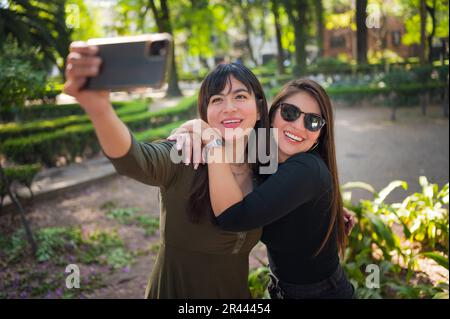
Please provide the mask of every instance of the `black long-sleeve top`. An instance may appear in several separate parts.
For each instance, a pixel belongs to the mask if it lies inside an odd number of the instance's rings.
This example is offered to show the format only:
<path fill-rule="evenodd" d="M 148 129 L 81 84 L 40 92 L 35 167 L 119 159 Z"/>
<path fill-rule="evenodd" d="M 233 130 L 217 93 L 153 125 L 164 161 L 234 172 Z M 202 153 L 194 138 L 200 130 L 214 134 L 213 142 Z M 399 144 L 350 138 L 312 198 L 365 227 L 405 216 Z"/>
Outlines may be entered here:
<path fill-rule="evenodd" d="M 326 235 L 330 221 L 331 213 L 332 177 L 325 163 L 318 153 L 314 151 L 305 153 L 298 153 L 279 165 L 277 172 L 270 176 L 242 200 L 229 208 L 216 218 L 219 228 L 230 231 L 245 231 L 264 226 L 263 231 L 262 241 L 267 247 L 270 266 L 273 273 L 281 280 L 288 283 L 301 284 L 314 283 L 328 278 L 337 268 L 339 261 L 335 227 L 326 245 L 318 255 L 314 257 Z"/>

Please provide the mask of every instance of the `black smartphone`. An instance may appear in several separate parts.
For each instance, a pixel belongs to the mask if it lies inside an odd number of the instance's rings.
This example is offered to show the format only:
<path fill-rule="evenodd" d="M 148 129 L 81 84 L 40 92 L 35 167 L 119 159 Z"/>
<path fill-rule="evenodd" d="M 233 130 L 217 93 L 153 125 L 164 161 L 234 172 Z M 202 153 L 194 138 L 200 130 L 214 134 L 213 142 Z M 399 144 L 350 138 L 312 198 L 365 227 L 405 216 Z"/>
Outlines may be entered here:
<path fill-rule="evenodd" d="M 118 91 L 145 88 L 159 88 L 167 81 L 171 63 L 171 58 L 173 41 L 171 35 L 166 33 L 144 35 L 123 37 L 91 39 L 87 41 L 88 45 L 97 45 L 99 49 L 98 55 L 102 58 L 102 62 L 98 76 L 88 78 L 84 89 Z"/>

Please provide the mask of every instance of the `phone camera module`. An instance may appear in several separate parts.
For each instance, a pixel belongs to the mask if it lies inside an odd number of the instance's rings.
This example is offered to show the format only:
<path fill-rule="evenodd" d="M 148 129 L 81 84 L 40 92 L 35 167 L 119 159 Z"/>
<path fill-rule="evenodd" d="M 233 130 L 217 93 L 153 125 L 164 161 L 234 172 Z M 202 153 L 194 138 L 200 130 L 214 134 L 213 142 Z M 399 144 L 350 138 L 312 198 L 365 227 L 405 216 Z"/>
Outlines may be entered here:
<path fill-rule="evenodd" d="M 165 56 L 167 53 L 168 45 L 168 41 L 162 40 L 164 41 L 156 41 L 151 43 L 150 50 L 150 56 Z"/>

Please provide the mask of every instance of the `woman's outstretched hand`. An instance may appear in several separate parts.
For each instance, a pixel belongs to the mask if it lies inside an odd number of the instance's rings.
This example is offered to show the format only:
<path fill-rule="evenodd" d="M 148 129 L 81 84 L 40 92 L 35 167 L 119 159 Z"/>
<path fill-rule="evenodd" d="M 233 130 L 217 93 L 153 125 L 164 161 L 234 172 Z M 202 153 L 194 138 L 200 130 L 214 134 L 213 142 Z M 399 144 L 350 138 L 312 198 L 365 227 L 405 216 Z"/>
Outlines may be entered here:
<path fill-rule="evenodd" d="M 105 105 L 110 105 L 109 96 L 109 91 L 89 90 L 82 90 L 88 78 L 95 76 L 99 73 L 102 60 L 97 55 L 98 51 L 98 47 L 89 45 L 85 42 L 77 41 L 78 42 L 71 42 L 69 55 L 67 56 L 65 73 L 66 81 L 64 84 L 64 92 L 69 95 L 73 96 L 79 103 L 84 110 L 90 115 L 96 115 L 100 114 L 106 109 Z"/>
<path fill-rule="evenodd" d="M 65 71 L 66 79 L 64 86 L 64 92 L 74 97 L 85 111 L 89 117 L 95 129 L 96 134 L 104 154 L 112 158 L 118 158 L 124 156 L 130 148 L 132 140 L 128 129 L 115 113 L 109 99 L 109 91 L 99 90 L 87 90 L 83 89 L 88 78 L 99 74 L 101 62 L 101 58 L 97 56 L 98 48 L 94 46 L 90 46 L 84 42 L 73 42 L 70 47 L 70 52 L 67 58 Z"/>

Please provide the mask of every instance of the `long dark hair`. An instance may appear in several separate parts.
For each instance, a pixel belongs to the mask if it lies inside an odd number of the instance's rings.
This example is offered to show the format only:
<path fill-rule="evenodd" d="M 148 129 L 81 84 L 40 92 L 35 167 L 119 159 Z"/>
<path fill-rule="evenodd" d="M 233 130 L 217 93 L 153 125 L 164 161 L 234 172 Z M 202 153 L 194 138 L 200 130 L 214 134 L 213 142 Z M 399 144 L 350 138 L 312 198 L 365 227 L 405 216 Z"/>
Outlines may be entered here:
<path fill-rule="evenodd" d="M 333 112 L 331 102 L 327 94 L 320 84 L 314 81 L 306 79 L 299 79 L 288 82 L 273 100 L 269 113 L 269 117 L 272 124 L 278 104 L 291 96 L 300 92 L 305 92 L 315 99 L 319 105 L 322 115 L 326 121 L 326 125 L 322 129 L 318 141 L 317 149 L 320 155 L 326 164 L 332 177 L 332 184 L 331 217 L 327 233 L 315 255 L 316 257 L 325 246 L 334 230 L 335 223 L 337 227 L 337 242 L 340 255 L 344 253 L 347 242 L 347 237 L 345 233 L 345 227 L 343 211 L 343 204 L 340 190 L 336 158 L 336 151 L 334 139 L 334 125 Z"/>
<path fill-rule="evenodd" d="M 228 64 L 220 64 L 214 70 L 210 72 L 202 82 L 198 97 L 198 112 L 201 119 L 207 122 L 207 110 L 210 98 L 214 95 L 221 93 L 228 83 L 230 85 L 230 77 L 232 76 L 246 87 L 249 92 L 254 94 L 260 118 L 256 123 L 255 128 L 266 128 L 266 135 L 269 131 L 269 123 L 268 106 L 263 89 L 259 81 L 253 73 L 247 68 L 241 64 L 233 63 Z M 188 203 L 187 213 L 190 220 L 195 223 L 200 222 L 204 216 L 213 216 L 209 193 L 208 172 L 206 165 L 200 165 L 196 171 Z M 257 164 L 252 166 L 253 170 L 259 163 L 257 158 Z M 267 135 L 263 138 L 267 140 Z"/>

